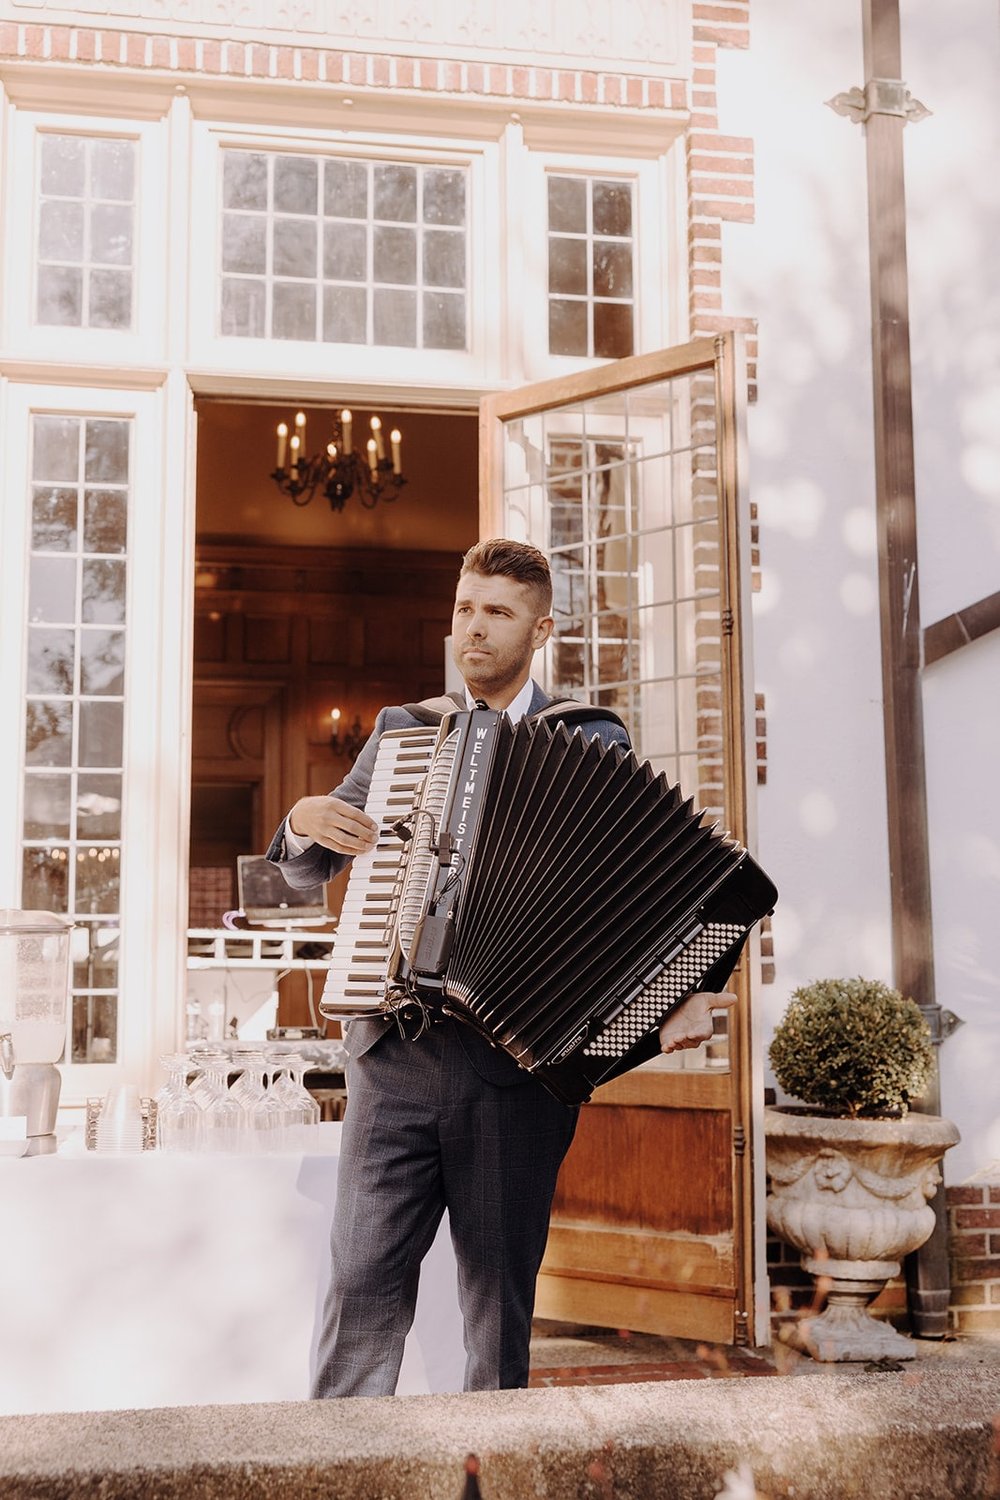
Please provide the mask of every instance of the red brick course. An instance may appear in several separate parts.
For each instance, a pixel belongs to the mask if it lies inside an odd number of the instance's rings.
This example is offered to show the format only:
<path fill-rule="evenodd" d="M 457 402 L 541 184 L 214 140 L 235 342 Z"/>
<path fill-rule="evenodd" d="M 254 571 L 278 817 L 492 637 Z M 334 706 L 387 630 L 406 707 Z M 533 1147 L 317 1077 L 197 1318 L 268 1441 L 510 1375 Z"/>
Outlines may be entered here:
<path fill-rule="evenodd" d="M 622 105 L 641 110 L 687 109 L 687 85 L 682 81 L 589 70 L 414 59 L 410 57 L 329 50 L 258 41 L 246 43 L 55 25 L 24 24 L 0 22 L 0 57 L 15 57 L 96 60 L 106 65 L 170 72 L 341 82 L 357 88 L 418 88 L 424 92 L 469 93 L 521 99 L 536 98 Z"/>
<path fill-rule="evenodd" d="M 954 1227 L 958 1229 L 975 1228 L 1000 1229 L 1000 1207 L 979 1209 L 969 1208 L 958 1208 L 954 1214 Z"/>

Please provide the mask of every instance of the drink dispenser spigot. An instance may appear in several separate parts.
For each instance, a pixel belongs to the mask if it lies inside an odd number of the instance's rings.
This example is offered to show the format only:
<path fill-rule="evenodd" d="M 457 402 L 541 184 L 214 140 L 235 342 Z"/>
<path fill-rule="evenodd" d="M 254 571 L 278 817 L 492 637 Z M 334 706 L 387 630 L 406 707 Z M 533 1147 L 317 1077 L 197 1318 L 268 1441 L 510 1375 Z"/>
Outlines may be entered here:
<path fill-rule="evenodd" d="M 56 1150 L 55 1126 L 62 1078 L 55 1066 L 64 1053 L 72 921 L 49 912 L 0 908 L 0 1117 L 24 1119 L 28 1155 Z"/>

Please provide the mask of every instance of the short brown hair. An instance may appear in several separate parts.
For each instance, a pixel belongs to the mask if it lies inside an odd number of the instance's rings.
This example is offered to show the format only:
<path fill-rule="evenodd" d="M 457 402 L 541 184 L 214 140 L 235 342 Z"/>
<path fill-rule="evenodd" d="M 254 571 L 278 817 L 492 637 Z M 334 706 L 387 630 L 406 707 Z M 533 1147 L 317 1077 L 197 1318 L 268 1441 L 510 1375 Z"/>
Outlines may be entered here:
<path fill-rule="evenodd" d="M 540 617 L 550 614 L 552 603 L 552 585 L 549 564 L 543 553 L 531 545 L 503 538 L 493 538 L 477 543 L 467 551 L 463 559 L 459 577 L 475 572 L 486 577 L 505 575 L 533 589 L 538 600 Z"/>

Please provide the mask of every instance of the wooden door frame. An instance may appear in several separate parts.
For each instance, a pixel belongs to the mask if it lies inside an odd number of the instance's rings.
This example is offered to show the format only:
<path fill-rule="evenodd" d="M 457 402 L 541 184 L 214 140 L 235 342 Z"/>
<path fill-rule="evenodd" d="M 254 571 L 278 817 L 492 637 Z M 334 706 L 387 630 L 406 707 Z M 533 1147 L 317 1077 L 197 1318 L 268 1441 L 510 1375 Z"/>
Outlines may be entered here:
<path fill-rule="evenodd" d="M 720 594 L 730 690 L 724 697 L 723 721 L 726 761 L 726 816 L 729 829 L 752 850 L 756 839 L 755 804 L 748 794 L 748 769 L 756 764 L 755 716 L 746 699 L 753 680 L 751 632 L 749 626 L 750 570 L 749 507 L 745 491 L 746 455 L 746 365 L 742 336 L 728 332 L 664 350 L 614 361 L 596 368 L 486 396 L 480 403 L 480 536 L 486 538 L 500 534 L 503 523 L 503 424 L 553 408 L 674 377 L 702 372 L 715 383 L 717 469 L 720 500 Z M 733 1136 L 733 1227 L 736 1276 L 735 1341 L 768 1343 L 769 1317 L 764 1218 L 763 1065 L 760 1031 L 751 1002 L 751 974 L 760 974 L 759 945 L 756 928 L 732 983 L 740 998 L 730 1023 L 731 1079 L 729 1090 Z M 637 1074 L 627 1075 L 598 1092 L 607 1103 L 637 1102 L 655 1082 Z"/>

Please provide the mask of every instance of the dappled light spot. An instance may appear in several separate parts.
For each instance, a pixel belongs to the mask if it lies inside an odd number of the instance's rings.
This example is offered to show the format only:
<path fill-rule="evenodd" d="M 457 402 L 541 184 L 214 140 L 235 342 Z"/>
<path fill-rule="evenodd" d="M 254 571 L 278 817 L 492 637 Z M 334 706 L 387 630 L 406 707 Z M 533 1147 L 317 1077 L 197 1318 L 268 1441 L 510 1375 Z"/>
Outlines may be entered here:
<path fill-rule="evenodd" d="M 869 575 L 858 573 L 849 573 L 842 579 L 839 591 L 841 602 L 849 613 L 859 616 L 876 612 L 878 599 L 875 579 Z"/>
<path fill-rule="evenodd" d="M 817 837 L 828 836 L 837 825 L 837 811 L 832 798 L 824 791 L 818 789 L 804 795 L 799 804 L 799 822 L 804 831 Z"/>
<path fill-rule="evenodd" d="M 780 485 L 775 484 L 758 487 L 755 494 L 762 524 L 773 530 L 783 532 L 797 540 L 810 540 L 817 536 L 827 503 L 823 490 L 815 481 L 798 477 Z"/>
<path fill-rule="evenodd" d="M 790 636 L 782 642 L 778 654 L 782 668 L 788 673 L 804 674 L 811 673 L 817 665 L 819 654 L 817 642 L 807 634 L 801 631 Z"/>
<path fill-rule="evenodd" d="M 996 504 L 1000 504 L 1000 450 L 985 443 L 973 443 L 963 449 L 960 456 L 960 470 L 963 478 L 973 491 Z"/>
<path fill-rule="evenodd" d="M 843 539 L 848 548 L 858 556 L 874 558 L 877 554 L 877 533 L 875 512 L 873 507 L 854 506 L 845 512 L 842 519 L 841 528 Z"/>

